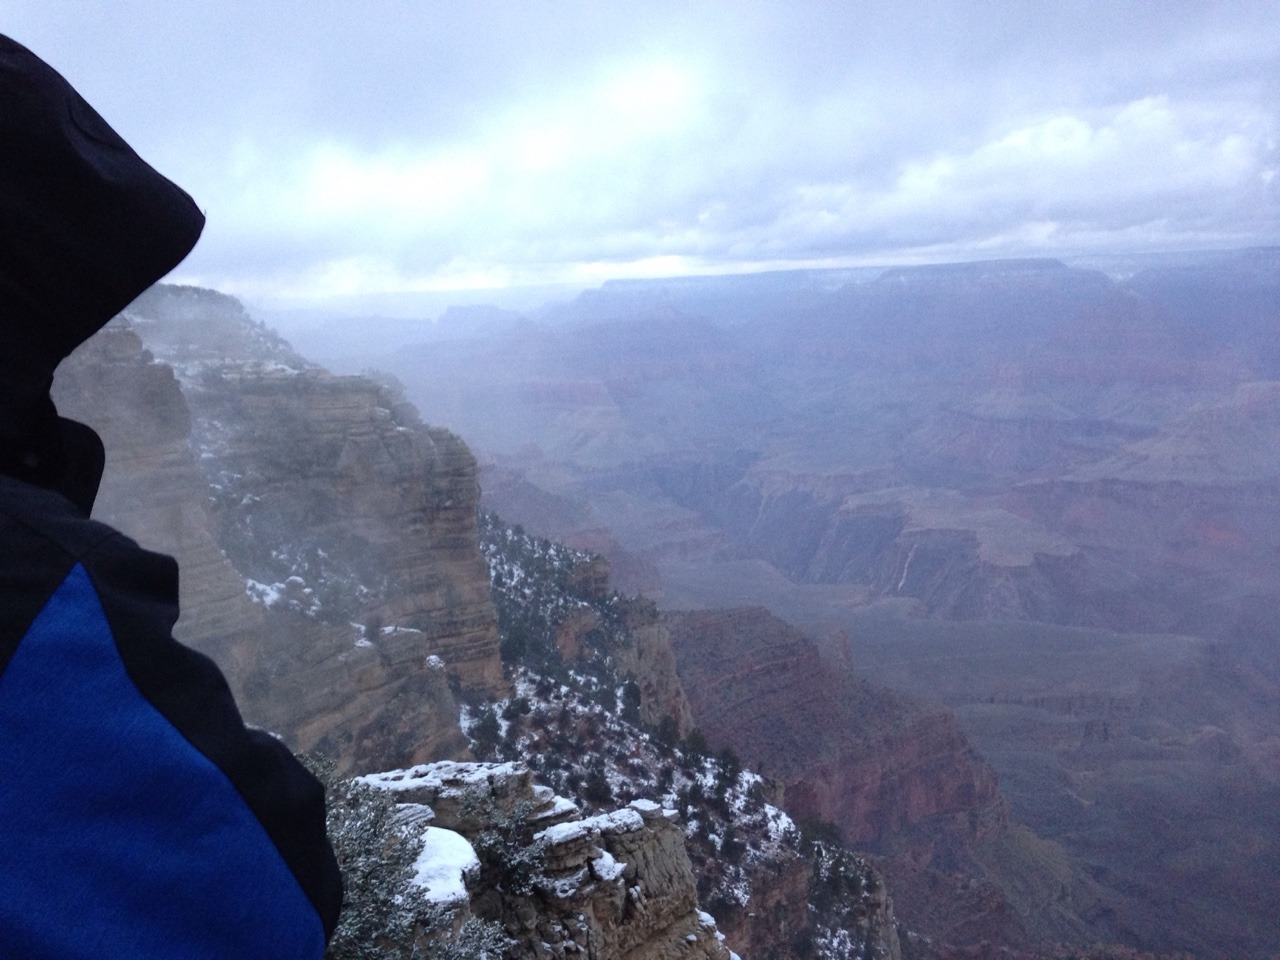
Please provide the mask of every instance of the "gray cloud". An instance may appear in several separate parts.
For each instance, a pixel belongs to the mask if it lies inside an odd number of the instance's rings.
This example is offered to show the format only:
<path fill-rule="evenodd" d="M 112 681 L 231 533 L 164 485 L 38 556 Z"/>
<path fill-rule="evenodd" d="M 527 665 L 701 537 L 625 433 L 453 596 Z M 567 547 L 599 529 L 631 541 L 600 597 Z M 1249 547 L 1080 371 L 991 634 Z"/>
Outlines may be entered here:
<path fill-rule="evenodd" d="M 1280 3 L 1175 2 L 843 2 L 635 3 L 510 0 L 458 3 L 378 0 L 169 5 L 153 0 L 66 0 L 58 5 L 10 0 L 5 29 L 65 72 L 127 137 L 209 209 L 210 227 L 182 276 L 255 296 L 284 298 L 477 283 L 594 282 L 606 276 L 802 263 L 1275 242 L 1280 238 L 1279 129 Z"/>

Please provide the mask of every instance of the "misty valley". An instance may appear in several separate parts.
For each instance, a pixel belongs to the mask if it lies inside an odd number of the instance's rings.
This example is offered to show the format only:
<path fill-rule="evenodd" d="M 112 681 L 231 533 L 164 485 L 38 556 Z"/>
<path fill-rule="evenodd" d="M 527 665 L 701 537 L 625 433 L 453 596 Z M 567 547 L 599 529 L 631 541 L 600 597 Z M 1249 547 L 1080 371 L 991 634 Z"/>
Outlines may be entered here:
<path fill-rule="evenodd" d="M 55 385 L 59 409 L 98 428 L 110 453 L 100 513 L 146 546 L 176 554 L 183 568 L 181 638 L 218 659 L 250 720 L 329 760 L 342 778 L 458 761 L 391 784 L 474 844 L 482 869 L 467 876 L 466 915 L 502 925 L 515 956 L 893 958 L 1274 958 L 1280 946 L 1280 248 L 616 281 L 531 311 L 454 306 L 435 319 L 272 317 L 287 340 L 231 297 L 194 287 L 156 286 L 66 364 Z M 542 819 L 535 879 L 517 881 L 484 858 L 493 835 L 517 847 L 513 810 Z M 497 807 L 483 815 L 457 804 L 482 760 Z"/>

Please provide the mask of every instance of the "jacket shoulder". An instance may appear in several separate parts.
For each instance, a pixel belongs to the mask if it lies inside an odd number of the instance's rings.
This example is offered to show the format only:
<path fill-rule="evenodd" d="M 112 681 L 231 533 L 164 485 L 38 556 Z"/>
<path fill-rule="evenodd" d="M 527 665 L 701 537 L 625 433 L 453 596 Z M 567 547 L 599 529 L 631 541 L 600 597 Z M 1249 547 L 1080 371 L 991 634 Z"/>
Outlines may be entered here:
<path fill-rule="evenodd" d="M 148 551 L 113 528 L 92 520 L 62 496 L 0 475 L 0 535 L 6 548 L 0 552 L 0 676 L 5 676 L 18 648 L 28 649 L 37 626 L 75 598 L 78 624 L 86 611 L 99 610 L 106 647 L 128 681 L 119 689 L 138 692 L 133 711 L 139 716 L 164 718 L 159 728 L 173 730 L 194 769 L 208 763 L 248 807 L 317 913 L 326 934 L 333 931 L 341 901 L 341 882 L 325 837 L 323 789 L 279 742 L 267 734 L 245 728 L 222 674 L 209 659 L 173 640 L 171 631 L 178 614 L 178 564 L 170 557 Z M 163 751 L 152 751 L 152 761 L 160 761 Z"/>
<path fill-rule="evenodd" d="M 82 558 L 114 540 L 132 543 L 113 528 L 88 518 L 64 496 L 0 474 L 0 541 L 5 547 L 0 553 L 0 674 L 31 623 L 72 569 Z"/>

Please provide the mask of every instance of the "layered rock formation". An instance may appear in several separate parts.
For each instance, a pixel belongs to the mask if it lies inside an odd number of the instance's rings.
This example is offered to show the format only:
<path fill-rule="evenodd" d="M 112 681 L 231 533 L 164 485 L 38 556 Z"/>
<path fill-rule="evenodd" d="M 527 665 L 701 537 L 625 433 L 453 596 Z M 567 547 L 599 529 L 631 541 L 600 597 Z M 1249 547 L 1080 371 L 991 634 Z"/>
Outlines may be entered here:
<path fill-rule="evenodd" d="M 611 586 L 609 565 L 600 557 L 586 554 L 503 525 L 493 514 L 482 517 L 482 546 L 489 563 L 500 627 L 505 631 L 505 653 L 512 668 L 522 663 L 546 665 L 549 661 L 580 668 L 603 655 L 619 683 L 627 684 L 634 699 L 634 719 L 655 729 L 670 723 L 673 736 L 682 738 L 693 728 L 689 705 L 679 677 L 667 632 L 650 600 L 616 595 Z"/>
<path fill-rule="evenodd" d="M 677 659 L 697 724 L 713 745 L 726 745 L 784 785 L 786 809 L 801 821 L 832 823 L 858 848 L 873 851 L 896 896 L 898 917 L 911 929 L 944 943 L 975 944 L 983 941 L 1030 946 L 1088 942 L 1090 935 L 1081 915 L 1096 906 L 1095 892 L 1073 871 L 1061 850 L 1011 821 L 994 773 L 967 743 L 951 713 L 855 679 L 840 666 L 822 662 L 817 649 L 800 632 L 759 608 L 667 615 Z"/>
<path fill-rule="evenodd" d="M 495 694 L 503 688 L 494 622 L 489 605 L 487 575 L 476 545 L 475 509 L 478 496 L 474 459 L 458 437 L 408 418 L 377 385 L 358 377 L 335 377 L 318 371 L 251 370 L 209 371 L 191 393 L 202 457 L 216 464 L 214 514 L 230 554 L 250 578 L 272 586 L 298 576 L 312 592 L 309 613 L 328 623 L 358 622 L 389 661 L 437 654 L 463 685 Z"/>
<path fill-rule="evenodd" d="M 318 748 L 338 758 L 341 770 L 371 769 L 467 754 L 450 683 L 494 696 L 505 692 L 487 576 L 477 545 L 475 462 L 463 443 L 447 431 L 426 427 L 386 389 L 364 378 L 332 376 L 306 365 L 227 297 L 179 288 L 158 288 L 65 363 L 58 376 L 58 401 L 63 412 L 100 429 L 110 456 L 97 514 L 150 547 L 177 556 L 183 574 L 179 638 L 212 655 L 224 667 L 249 720 L 279 732 L 300 749 Z M 142 347 L 138 332 L 167 354 L 181 376 Z"/>
<path fill-rule="evenodd" d="M 751 765 L 763 765 L 765 773 L 785 784 L 787 808 L 798 818 L 836 823 L 850 842 L 874 849 L 892 850 L 908 842 L 910 835 L 933 832 L 973 841 L 1002 826 L 1007 817 L 993 773 L 965 742 L 949 712 L 926 709 L 905 697 L 866 684 L 823 664 L 816 648 L 799 632 L 759 607 L 732 611 L 668 614 L 681 679 L 687 688 L 697 724 L 711 742 L 730 745 Z"/>
<path fill-rule="evenodd" d="M 473 841 L 515 815 L 528 826 L 527 844 L 536 850 L 540 866 L 525 889 L 478 888 L 473 876 L 469 911 L 486 919 L 500 921 L 509 937 L 518 942 L 518 956 L 542 959 L 586 956 L 590 960 L 731 960 L 712 918 L 699 911 L 692 870 L 675 813 L 643 800 L 614 812 L 583 818 L 575 805 L 534 784 L 527 768 L 519 764 L 471 764 L 443 763 L 367 776 L 361 782 L 393 793 L 399 803 L 429 806 L 434 813 L 433 827 L 456 831 Z"/>
<path fill-rule="evenodd" d="M 148 548 L 181 558 L 180 600 L 184 614 L 177 626 L 177 637 L 215 656 L 230 675 L 240 680 L 250 667 L 244 651 L 265 629 L 264 611 L 247 597 L 243 577 L 227 562 L 215 535 L 209 508 L 209 488 L 190 451 L 191 415 L 171 367 L 153 360 L 133 331 L 113 323 L 62 364 L 56 377 L 54 396 L 61 414 L 94 425 L 104 442 L 108 459 L 93 516 L 122 530 Z"/>
<path fill-rule="evenodd" d="M 895 919 L 882 878 L 866 860 L 837 844 L 803 835 L 782 809 L 782 785 L 744 769 L 732 754 L 707 755 L 705 742 L 692 734 L 682 742 L 680 727 L 689 710 L 678 677 L 643 663 L 665 664 L 672 660 L 666 628 L 659 629 L 651 603 L 610 594 L 602 562 L 483 516 L 482 542 L 491 567 L 505 653 L 514 658 L 518 696 L 468 716 L 479 750 L 509 760 L 524 758 L 561 792 L 574 792 L 599 811 L 619 799 L 655 798 L 680 811 L 701 902 L 714 915 L 730 946 L 745 956 L 848 957 L 896 957 Z M 655 723 L 644 716 L 646 702 L 659 706 L 663 698 L 646 699 L 644 677 L 655 675 L 680 696 Z"/>
<path fill-rule="evenodd" d="M 797 584 L 840 587 L 845 604 L 882 600 L 939 618 L 1039 621 L 1120 629 L 1212 631 L 1244 602 L 1275 602 L 1276 433 L 1274 324 L 1277 253 L 1274 248 L 1168 260 L 1123 281 L 1053 261 L 1006 261 L 885 270 L 878 275 L 841 272 L 635 283 L 592 293 L 533 322 L 472 325 L 458 336 L 382 359 L 422 402 L 448 404 L 448 417 L 495 463 L 494 509 L 568 543 L 589 535 L 624 568 L 657 566 L 670 587 L 690 561 L 707 569 L 751 557 Z M 733 602 L 727 588 L 697 597 L 706 606 Z M 1245 502 L 1265 529 L 1240 527 Z M 756 602 L 773 602 L 757 576 Z"/>

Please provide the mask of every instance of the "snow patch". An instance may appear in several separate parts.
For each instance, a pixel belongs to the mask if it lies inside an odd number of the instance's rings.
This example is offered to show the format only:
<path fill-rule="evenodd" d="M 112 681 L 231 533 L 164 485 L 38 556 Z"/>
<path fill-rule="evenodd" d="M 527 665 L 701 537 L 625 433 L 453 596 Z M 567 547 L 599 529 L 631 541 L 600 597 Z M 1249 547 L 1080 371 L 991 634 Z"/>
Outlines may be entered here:
<path fill-rule="evenodd" d="M 354 778 L 354 782 L 376 789 L 392 792 L 405 792 L 420 789 L 436 790 L 441 796 L 452 796 L 480 787 L 489 787 L 493 780 L 522 775 L 524 766 L 516 762 L 498 763 L 476 763 L 452 761 L 441 761 L 435 763 L 418 765 L 408 768 L 371 774 Z"/>
<path fill-rule="evenodd" d="M 596 877 L 605 882 L 612 882 L 620 878 L 624 872 L 627 865 L 618 861 L 607 851 L 602 851 L 599 857 L 591 862 L 592 870 Z"/>
<path fill-rule="evenodd" d="M 246 579 L 246 593 L 254 601 L 268 607 L 273 606 L 280 602 L 284 585 L 280 583 L 274 584 L 266 584 L 250 579 Z"/>
<path fill-rule="evenodd" d="M 536 821 L 571 816 L 577 816 L 581 812 L 579 806 L 573 801 L 558 795 L 551 799 L 552 807 L 540 812 L 532 818 Z"/>
<path fill-rule="evenodd" d="M 478 873 L 480 864 L 470 843 L 459 834 L 442 828 L 427 827 L 423 836 L 423 848 L 413 866 L 414 874 L 410 884 L 421 890 L 424 899 L 445 905 L 467 900 L 466 879 Z"/>
<path fill-rule="evenodd" d="M 554 878 L 542 878 L 537 884 L 547 895 L 562 899 L 568 899 L 577 895 L 583 885 L 588 879 L 588 870 L 584 867 L 568 877 Z"/>

